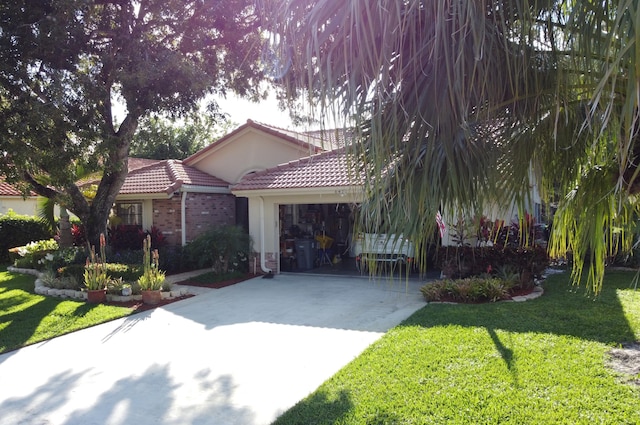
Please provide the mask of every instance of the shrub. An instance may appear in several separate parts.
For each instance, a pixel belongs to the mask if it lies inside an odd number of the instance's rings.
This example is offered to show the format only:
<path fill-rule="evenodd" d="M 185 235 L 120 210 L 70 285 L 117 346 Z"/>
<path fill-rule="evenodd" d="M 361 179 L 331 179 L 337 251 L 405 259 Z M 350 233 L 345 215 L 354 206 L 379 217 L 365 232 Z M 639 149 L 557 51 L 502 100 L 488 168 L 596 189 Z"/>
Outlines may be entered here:
<path fill-rule="evenodd" d="M 197 268 L 195 264 L 185 261 L 185 254 L 182 246 L 178 245 L 179 246 L 166 246 L 159 248 L 160 260 L 159 265 L 160 269 L 164 270 L 168 273 L 175 273 L 189 270 L 193 270 Z"/>
<path fill-rule="evenodd" d="M 53 262 L 54 256 L 53 252 L 59 249 L 58 243 L 53 239 L 43 240 L 35 241 L 23 246 L 11 248 L 9 252 L 14 259 L 14 265 L 18 267 L 25 268 L 43 269 L 47 263 Z"/>
<path fill-rule="evenodd" d="M 145 237 L 151 237 L 151 249 L 159 249 L 165 246 L 167 242 L 165 237 L 162 231 L 153 225 L 151 228 L 145 232 Z"/>
<path fill-rule="evenodd" d="M 111 250 L 107 251 L 106 257 L 108 262 L 112 263 L 127 264 L 141 264 L 143 260 L 143 253 L 142 249 L 134 250 L 127 249 L 125 250 L 115 251 Z"/>
<path fill-rule="evenodd" d="M 51 271 L 47 271 L 40 276 L 40 280 L 42 281 L 45 286 L 56 289 L 66 289 L 79 290 L 81 286 L 79 280 L 72 276 L 58 277 L 55 272 Z"/>
<path fill-rule="evenodd" d="M 85 230 L 83 225 L 74 223 L 71 226 L 72 242 L 74 246 L 79 247 L 84 247 L 87 242 Z"/>
<path fill-rule="evenodd" d="M 471 276 L 477 276 L 490 270 L 498 270 L 503 267 L 510 267 L 522 277 L 527 278 L 532 283 L 534 278 L 539 277 L 549 264 L 549 260 L 546 249 L 540 246 L 526 247 L 464 247 L 445 246 L 438 249 L 436 264 L 449 278 L 463 278 Z"/>
<path fill-rule="evenodd" d="M 509 285 L 500 279 L 492 277 L 471 277 L 467 278 L 454 280 L 448 279 L 441 280 L 422 286 L 420 290 L 424 298 L 427 302 L 442 301 L 447 301 L 463 303 L 490 302 L 495 302 L 509 297 Z"/>
<path fill-rule="evenodd" d="M 58 275 L 62 278 L 73 278 L 79 281 L 83 281 L 84 269 L 84 264 L 71 264 L 57 269 Z"/>
<path fill-rule="evenodd" d="M 116 279 L 109 279 L 106 286 L 107 292 L 108 293 L 114 295 L 121 295 L 124 284 L 123 280 L 120 278 Z"/>
<path fill-rule="evenodd" d="M 142 273 L 141 265 L 137 264 L 135 265 L 131 265 L 112 263 L 105 263 L 104 266 L 106 272 L 109 279 L 121 279 L 126 282 L 135 282 Z M 58 275 L 62 278 L 70 278 L 82 281 L 85 265 L 83 264 L 72 264 L 57 269 Z"/>
<path fill-rule="evenodd" d="M 112 252 L 118 252 L 124 250 L 141 250 L 145 238 L 145 234 L 141 227 L 137 225 L 124 225 L 120 224 L 109 229 L 109 239 Z"/>
<path fill-rule="evenodd" d="M 0 216 L 0 262 L 6 263 L 10 260 L 8 250 L 14 247 L 23 246 L 33 241 L 41 240 L 45 240 L 53 237 L 53 235 L 46 225 L 41 222 L 38 218 L 12 213 Z"/>
<path fill-rule="evenodd" d="M 252 243 L 250 237 L 241 226 L 216 226 L 210 228 L 185 247 L 186 263 L 193 264 L 198 268 L 211 267 L 217 273 L 227 273 L 233 271 L 248 271 L 248 261 Z"/>

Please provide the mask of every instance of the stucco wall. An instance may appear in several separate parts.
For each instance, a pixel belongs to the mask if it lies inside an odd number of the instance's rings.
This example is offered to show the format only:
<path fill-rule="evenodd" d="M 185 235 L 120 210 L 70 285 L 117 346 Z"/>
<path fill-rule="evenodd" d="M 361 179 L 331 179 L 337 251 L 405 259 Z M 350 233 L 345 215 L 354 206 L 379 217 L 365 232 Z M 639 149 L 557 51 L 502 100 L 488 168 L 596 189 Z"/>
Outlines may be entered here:
<path fill-rule="evenodd" d="M 38 202 L 36 197 L 25 198 L 19 197 L 4 196 L 0 198 L 0 215 L 7 214 L 11 210 L 16 213 L 22 215 L 35 216 L 38 212 Z M 58 205 L 54 206 L 54 215 L 58 218 L 60 213 Z"/>
<path fill-rule="evenodd" d="M 268 168 L 313 154 L 308 148 L 298 146 L 290 142 L 266 133 L 251 128 L 242 132 L 236 136 L 213 149 L 191 165 L 200 170 L 232 183 L 237 183 L 246 173 Z"/>

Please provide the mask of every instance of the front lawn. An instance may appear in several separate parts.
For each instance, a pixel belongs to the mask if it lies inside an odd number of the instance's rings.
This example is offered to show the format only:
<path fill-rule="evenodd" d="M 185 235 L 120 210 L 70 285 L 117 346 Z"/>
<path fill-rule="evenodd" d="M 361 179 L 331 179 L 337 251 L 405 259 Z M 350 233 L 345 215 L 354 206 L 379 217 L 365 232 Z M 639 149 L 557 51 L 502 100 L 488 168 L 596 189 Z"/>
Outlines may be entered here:
<path fill-rule="evenodd" d="M 314 392 L 280 417 L 274 424 L 444 424 L 640 424 L 640 389 L 629 382 L 633 377 L 619 375 L 607 366 L 608 350 L 621 343 L 640 340 L 640 292 L 629 288 L 633 273 L 613 272 L 607 275 L 602 295 L 595 300 L 584 295 L 583 289 L 571 290 L 566 274 L 553 276 L 545 284 L 545 296 L 523 303 L 504 303 L 473 305 L 430 304 L 426 306 L 387 334 Z"/>
<path fill-rule="evenodd" d="M 8 351 L 74 331 L 132 314 L 133 309 L 106 305 L 101 304 L 97 305 L 34 294 L 34 276 L 13 274 L 6 271 L 6 266 L 1 266 L 0 271 L 0 353 Z"/>

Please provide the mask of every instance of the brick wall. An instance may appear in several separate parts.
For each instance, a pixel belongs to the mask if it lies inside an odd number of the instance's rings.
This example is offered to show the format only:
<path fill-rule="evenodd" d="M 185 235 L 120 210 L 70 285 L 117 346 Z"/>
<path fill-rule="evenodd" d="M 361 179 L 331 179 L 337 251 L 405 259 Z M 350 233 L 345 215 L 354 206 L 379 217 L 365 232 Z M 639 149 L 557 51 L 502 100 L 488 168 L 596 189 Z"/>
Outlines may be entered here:
<path fill-rule="evenodd" d="M 163 200 L 153 200 L 153 225 L 163 232 L 169 245 L 177 245 L 181 244 L 182 235 L 181 222 L 181 203 L 179 195 L 172 198 Z"/>
<path fill-rule="evenodd" d="M 193 240 L 203 231 L 213 225 L 235 225 L 235 197 L 229 194 L 188 193 L 186 201 L 186 242 Z M 168 200 L 153 200 L 153 224 L 162 231 L 170 245 L 180 245 L 182 240 L 181 215 L 181 199 L 178 195 Z"/>
<path fill-rule="evenodd" d="M 265 252 L 265 264 L 267 268 L 271 269 L 274 274 L 280 273 L 279 254 L 271 252 Z M 249 259 L 249 270 L 252 274 L 254 271 L 254 264 L 255 266 L 255 272 L 258 274 L 265 274 L 261 269 L 260 260 L 260 252 L 254 252 Z"/>

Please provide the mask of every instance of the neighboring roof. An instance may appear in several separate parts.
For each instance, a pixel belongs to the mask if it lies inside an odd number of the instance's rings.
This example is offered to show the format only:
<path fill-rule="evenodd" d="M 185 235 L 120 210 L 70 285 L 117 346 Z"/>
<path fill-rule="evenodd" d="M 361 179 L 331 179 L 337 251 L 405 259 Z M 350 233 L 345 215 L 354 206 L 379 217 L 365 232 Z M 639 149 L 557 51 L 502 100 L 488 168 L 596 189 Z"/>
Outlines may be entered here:
<path fill-rule="evenodd" d="M 144 194 L 165 193 L 169 194 L 174 192 L 184 185 L 190 186 L 224 188 L 229 188 L 229 183 L 223 180 L 186 165 L 182 161 L 176 160 L 164 160 L 154 162 L 149 165 L 138 168 L 129 173 L 119 193 L 122 194 Z"/>
<path fill-rule="evenodd" d="M 162 162 L 162 160 L 151 159 L 143 158 L 129 157 L 128 160 L 128 172 L 132 172 L 134 170 L 144 167 Z"/>
<path fill-rule="evenodd" d="M 349 129 L 327 129 L 307 131 L 302 132 L 284 129 L 278 127 L 263 123 L 254 122 L 254 123 L 266 128 L 270 129 L 274 132 L 286 135 L 325 151 L 335 150 L 336 149 L 345 147 L 347 141 L 349 141 L 352 137 L 353 132 Z"/>
<path fill-rule="evenodd" d="M 23 196 L 23 193 L 18 189 L 12 185 L 4 181 L 4 179 L 0 178 L 0 196 L 12 196 L 16 197 L 19 196 Z M 36 192 L 30 191 L 28 196 L 37 196 Z"/>
<path fill-rule="evenodd" d="M 323 147 L 327 150 L 332 150 L 346 147 L 349 144 L 353 141 L 355 134 L 354 130 L 351 128 L 338 128 L 334 129 L 325 129 L 308 131 L 304 133 L 307 136 L 318 140 L 319 146 Z"/>
<path fill-rule="evenodd" d="M 355 170 L 350 169 L 344 149 L 339 149 L 314 155 L 251 174 L 246 176 L 237 184 L 231 187 L 233 191 L 252 190 L 305 188 L 342 187 L 362 184 L 362 179 Z"/>
<path fill-rule="evenodd" d="M 185 164 L 190 165 L 198 161 L 212 150 L 244 131 L 251 128 L 261 131 L 279 138 L 296 146 L 309 150 L 311 152 L 316 153 L 333 148 L 329 147 L 322 147 L 324 141 L 314 136 L 310 136 L 303 133 L 287 130 L 264 124 L 251 120 L 247 120 L 247 122 L 218 140 L 184 160 Z"/>

